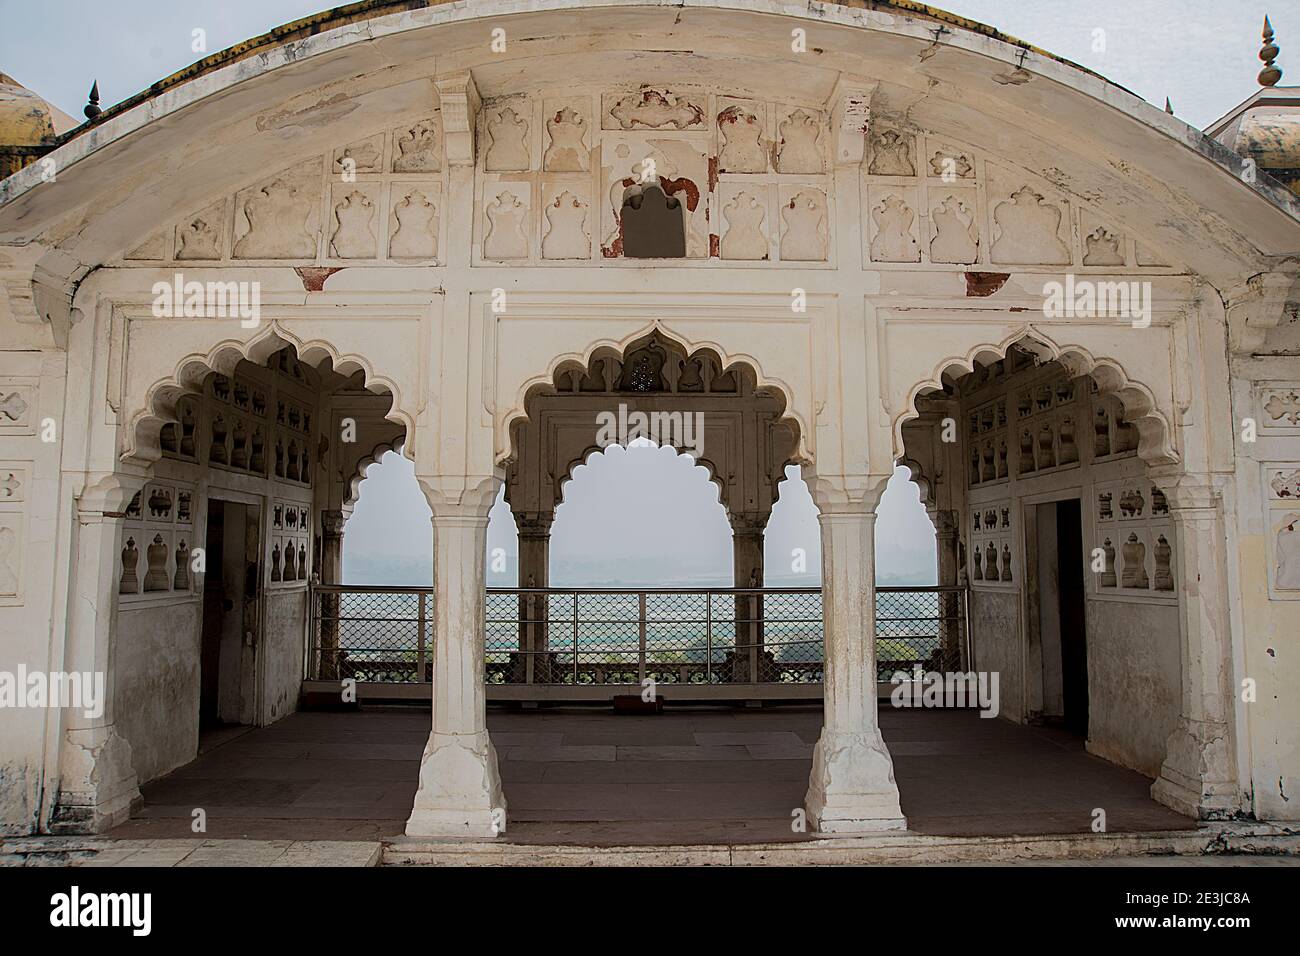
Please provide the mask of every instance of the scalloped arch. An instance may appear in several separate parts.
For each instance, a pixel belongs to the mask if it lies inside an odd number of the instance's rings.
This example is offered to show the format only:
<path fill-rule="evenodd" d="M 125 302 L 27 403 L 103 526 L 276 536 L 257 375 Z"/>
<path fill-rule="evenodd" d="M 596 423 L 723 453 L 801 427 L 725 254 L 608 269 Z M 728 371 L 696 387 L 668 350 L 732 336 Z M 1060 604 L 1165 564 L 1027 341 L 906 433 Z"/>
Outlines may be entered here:
<path fill-rule="evenodd" d="M 273 322 L 248 340 L 224 339 L 214 344 L 206 353 L 192 352 L 180 358 L 171 377 L 156 382 L 147 389 L 142 407 L 130 417 L 126 432 L 127 445 L 119 457 L 124 461 L 132 459 L 146 463 L 157 461 L 161 456 L 159 435 L 163 426 L 177 421 L 176 404 L 182 396 L 200 394 L 206 377 L 213 372 L 230 376 L 242 359 L 262 365 L 276 352 L 287 346 L 293 347 L 299 360 L 314 368 L 328 357 L 335 372 L 347 376 L 362 372 L 366 389 L 374 393 L 392 395 L 392 403 L 385 418 L 406 429 L 403 453 L 412 459 L 411 440 L 414 434 L 414 418 L 403 409 L 400 390 L 394 381 L 376 373 L 368 360 L 356 354 L 341 352 L 325 339 L 303 339 Z"/>
<path fill-rule="evenodd" d="M 380 461 L 384 455 L 391 451 L 402 453 L 405 442 L 405 438 L 395 442 L 381 442 L 375 445 L 369 453 L 358 461 L 352 475 L 347 482 L 347 491 L 346 502 L 353 505 L 358 500 L 360 491 L 359 486 L 366 477 L 370 467 Z"/>
<path fill-rule="evenodd" d="M 906 410 L 896 415 L 892 431 L 894 458 L 899 461 L 905 458 L 902 430 L 904 423 L 920 416 L 915 403 L 922 394 L 943 388 L 943 377 L 955 369 L 964 374 L 974 370 L 977 360 L 987 357 L 993 361 L 1004 358 L 1012 346 L 1018 346 L 1037 355 L 1041 360 L 1060 362 L 1072 377 L 1088 374 L 1096 381 L 1101 394 L 1117 396 L 1125 419 L 1136 427 L 1139 435 L 1138 456 L 1149 465 L 1175 465 L 1182 459 L 1172 442 L 1172 428 L 1148 387 L 1130 377 L 1119 361 L 1108 357 L 1096 357 L 1084 346 L 1058 344 L 1036 329 L 1019 330 L 1001 341 L 979 344 L 962 355 L 950 356 L 936 364 L 930 377 L 915 385 L 908 393 Z"/>
<path fill-rule="evenodd" d="M 795 409 L 792 389 L 783 380 L 765 375 L 758 360 L 748 353 L 727 351 L 721 344 L 711 340 L 694 341 L 672 330 L 658 319 L 619 339 L 603 338 L 590 343 L 582 352 L 563 353 L 552 360 L 545 371 L 526 380 L 517 391 L 513 404 L 503 417 L 501 423 L 502 435 L 498 444 L 505 450 L 498 454 L 497 464 L 501 465 L 514 458 L 514 428 L 517 423 L 531 420 L 527 405 L 534 389 L 554 388 L 556 375 L 563 366 L 572 364 L 587 369 L 598 352 L 609 349 L 624 357 L 631 344 L 656 333 L 684 350 L 687 355 L 703 349 L 712 350 L 718 357 L 724 370 L 743 364 L 752 371 L 759 388 L 776 391 L 782 397 L 783 407 L 781 421 L 792 424 L 796 434 L 796 453 L 791 460 L 800 464 L 812 464 L 814 460 L 806 445 L 807 424 Z"/>
<path fill-rule="evenodd" d="M 690 455 L 688 451 L 677 449 L 673 446 L 654 443 L 657 448 L 668 447 L 674 449 L 679 457 L 684 456 L 692 459 L 695 463 L 693 467 L 700 467 L 705 470 L 708 480 L 718 488 L 718 502 L 726 509 L 724 481 L 717 475 L 717 466 L 709 459 Z M 587 448 L 577 457 L 566 463 L 564 474 L 559 481 L 559 504 L 564 504 L 564 489 L 572 480 L 576 467 L 588 465 L 595 456 L 603 453 L 608 449 L 594 444 Z M 618 446 L 626 449 L 625 444 Z"/>

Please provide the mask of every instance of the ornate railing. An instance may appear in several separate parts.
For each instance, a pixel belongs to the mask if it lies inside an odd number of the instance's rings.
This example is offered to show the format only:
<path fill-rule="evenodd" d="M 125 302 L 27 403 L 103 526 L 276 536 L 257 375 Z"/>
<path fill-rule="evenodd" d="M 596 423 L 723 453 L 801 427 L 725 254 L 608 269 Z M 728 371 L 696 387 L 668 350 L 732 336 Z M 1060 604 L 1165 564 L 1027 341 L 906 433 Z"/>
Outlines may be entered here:
<path fill-rule="evenodd" d="M 601 686 L 642 684 L 648 678 L 661 685 L 815 685 L 823 680 L 821 591 L 813 588 L 711 589 L 488 589 L 486 593 L 485 678 L 489 685 Z M 431 681 L 434 591 L 429 588 L 314 586 L 306 667 L 307 680 L 355 680 L 368 683 L 405 684 Z M 877 671 L 879 680 L 919 664 L 929 669 L 956 670 L 968 657 L 965 590 L 957 587 L 877 588 Z"/>

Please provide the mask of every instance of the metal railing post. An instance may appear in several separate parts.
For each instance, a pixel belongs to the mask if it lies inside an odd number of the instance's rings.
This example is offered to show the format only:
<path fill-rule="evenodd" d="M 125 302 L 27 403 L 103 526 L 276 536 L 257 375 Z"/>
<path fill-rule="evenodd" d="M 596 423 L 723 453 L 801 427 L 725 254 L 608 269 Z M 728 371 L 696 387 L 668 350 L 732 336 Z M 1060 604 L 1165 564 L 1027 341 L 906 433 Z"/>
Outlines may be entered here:
<path fill-rule="evenodd" d="M 638 596 L 638 683 L 643 685 L 646 678 L 646 632 L 647 600 L 645 591 L 639 591 Z"/>
<path fill-rule="evenodd" d="M 706 683 L 713 684 L 712 653 L 712 601 L 713 591 L 707 591 L 705 595 L 706 601 L 706 632 L 705 636 L 706 642 L 706 652 L 705 669 Z"/>
<path fill-rule="evenodd" d="M 426 658 L 427 654 L 426 641 L 426 593 L 422 591 L 419 594 L 417 625 L 418 629 L 417 642 L 417 682 L 424 682 L 426 678 Z"/>
<path fill-rule="evenodd" d="M 579 642 L 578 610 L 579 606 L 579 592 L 573 591 L 573 613 L 572 617 L 573 625 L 573 682 L 576 687 L 579 682 L 579 658 L 578 654 Z"/>

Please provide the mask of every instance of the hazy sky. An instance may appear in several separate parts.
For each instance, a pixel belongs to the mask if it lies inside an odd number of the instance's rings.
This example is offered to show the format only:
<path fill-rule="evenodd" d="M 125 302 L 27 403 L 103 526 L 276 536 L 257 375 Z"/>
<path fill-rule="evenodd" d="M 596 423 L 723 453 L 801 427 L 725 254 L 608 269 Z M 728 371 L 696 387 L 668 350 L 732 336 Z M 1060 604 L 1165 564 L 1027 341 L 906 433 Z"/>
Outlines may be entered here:
<path fill-rule="evenodd" d="M 1278 65 L 1292 68 L 1284 83 L 1300 82 L 1300 1 L 1284 0 L 944 0 L 938 6 L 989 25 L 1092 69 L 1158 105 L 1170 96 L 1177 115 L 1202 129 L 1255 91 L 1262 16 L 1269 13 L 1282 51 Z M 205 55 L 193 49 L 195 29 L 205 30 L 206 52 L 213 52 L 324 8 L 317 0 L 114 0 L 0 0 L 0 69 L 78 118 L 92 80 L 98 79 L 104 108 L 120 101 Z M 552 531 L 552 584 L 613 582 L 650 584 L 668 577 L 726 583 L 731 569 L 730 532 L 714 486 L 688 458 L 656 448 L 613 449 L 576 469 Z M 428 566 L 432 554 L 427 510 L 408 463 L 391 454 L 371 471 L 345 538 L 347 574 L 354 576 L 368 563 L 389 576 Z M 898 473 L 882 504 L 877 537 L 880 572 L 932 568 L 933 537 L 915 488 Z M 801 480 L 786 480 L 768 529 L 766 558 L 769 580 L 788 573 L 793 548 L 805 548 L 809 573 L 817 574 L 819 559 L 815 509 Z M 489 531 L 489 547 L 505 548 L 511 569 L 515 552 L 513 521 L 503 502 L 498 502 Z M 515 580 L 513 570 L 496 583 Z"/>

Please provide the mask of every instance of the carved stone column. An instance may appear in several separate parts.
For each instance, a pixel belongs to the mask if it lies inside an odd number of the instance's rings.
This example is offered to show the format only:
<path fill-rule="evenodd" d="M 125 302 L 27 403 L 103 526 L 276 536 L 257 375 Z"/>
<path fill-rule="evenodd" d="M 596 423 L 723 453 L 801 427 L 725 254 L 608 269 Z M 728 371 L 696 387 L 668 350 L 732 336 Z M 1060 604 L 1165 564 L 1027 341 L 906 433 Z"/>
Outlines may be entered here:
<path fill-rule="evenodd" d="M 1176 562 L 1182 644 L 1182 692 L 1180 717 L 1167 742 L 1167 752 L 1159 777 L 1150 790 L 1154 799 L 1182 813 L 1204 819 L 1227 816 L 1239 808 L 1240 800 L 1234 760 L 1232 726 L 1232 656 L 1228 603 L 1227 546 L 1222 494 L 1228 476 L 1186 475 L 1167 480 L 1155 479 L 1165 493 L 1175 525 Z"/>
<path fill-rule="evenodd" d="M 805 801 L 809 819 L 820 833 L 853 833 L 906 828 L 888 750 L 880 734 L 878 722 L 875 641 L 875 593 L 874 534 L 876 509 L 888 476 L 873 476 L 866 488 L 830 489 L 822 481 L 813 482 L 821 529 L 824 650 L 824 726 L 814 752 L 813 768 Z"/>
<path fill-rule="evenodd" d="M 550 532 L 554 517 L 553 512 L 535 513 L 515 512 L 515 518 L 518 535 L 519 563 L 518 587 L 523 588 L 549 588 L 549 554 Z M 549 608 L 545 595 L 525 595 L 519 597 L 519 647 L 523 654 L 519 677 L 529 683 L 549 680 L 549 669 L 546 654 L 549 648 L 547 617 Z"/>
<path fill-rule="evenodd" d="M 761 595 L 741 595 L 735 599 L 736 649 L 731 669 L 732 680 L 756 682 L 761 679 L 764 651 L 763 616 L 763 599 Z M 761 588 L 763 584 L 764 562 L 764 530 L 771 513 L 741 513 L 728 515 L 733 530 L 734 582 L 734 588 Z"/>
<path fill-rule="evenodd" d="M 317 619 L 319 628 L 319 656 L 317 677 L 322 680 L 334 680 L 338 678 L 339 614 L 340 600 L 338 594 L 322 594 L 320 600 L 320 612 Z M 344 526 L 348 516 L 342 510 L 323 510 L 321 516 L 322 542 L 320 572 L 320 583 L 324 585 L 337 585 L 342 583 L 342 557 Z"/>
<path fill-rule="evenodd" d="M 494 502 L 498 482 L 488 479 L 475 488 L 454 494 L 443 494 L 422 484 L 433 512 L 435 589 L 432 705 L 432 730 L 422 758 L 418 790 L 406 830 L 408 836 L 451 837 L 490 837 L 504 831 L 506 804 L 499 775 L 497 757 L 487 731 L 484 678 L 485 656 L 485 555 L 488 514 Z"/>
<path fill-rule="evenodd" d="M 937 583 L 941 586 L 957 586 L 959 570 L 961 566 L 959 536 L 961 515 L 957 511 L 942 509 L 931 509 L 930 515 L 935 527 L 937 562 Z M 960 596 L 953 591 L 939 594 L 940 632 L 943 669 L 959 669 L 965 667 L 964 622 L 961 615 Z"/>
<path fill-rule="evenodd" d="M 127 504 L 144 484 L 111 474 L 86 489 L 77 501 L 70 606 L 62 671 L 103 678 L 104 699 L 101 713 L 89 717 L 81 707 L 63 709 L 59 753 L 58 795 L 48 829 L 55 833 L 101 833 L 125 821 L 141 799 L 130 743 L 120 735 L 114 723 L 115 645 L 118 634 L 117 594 L 122 521 Z"/>

